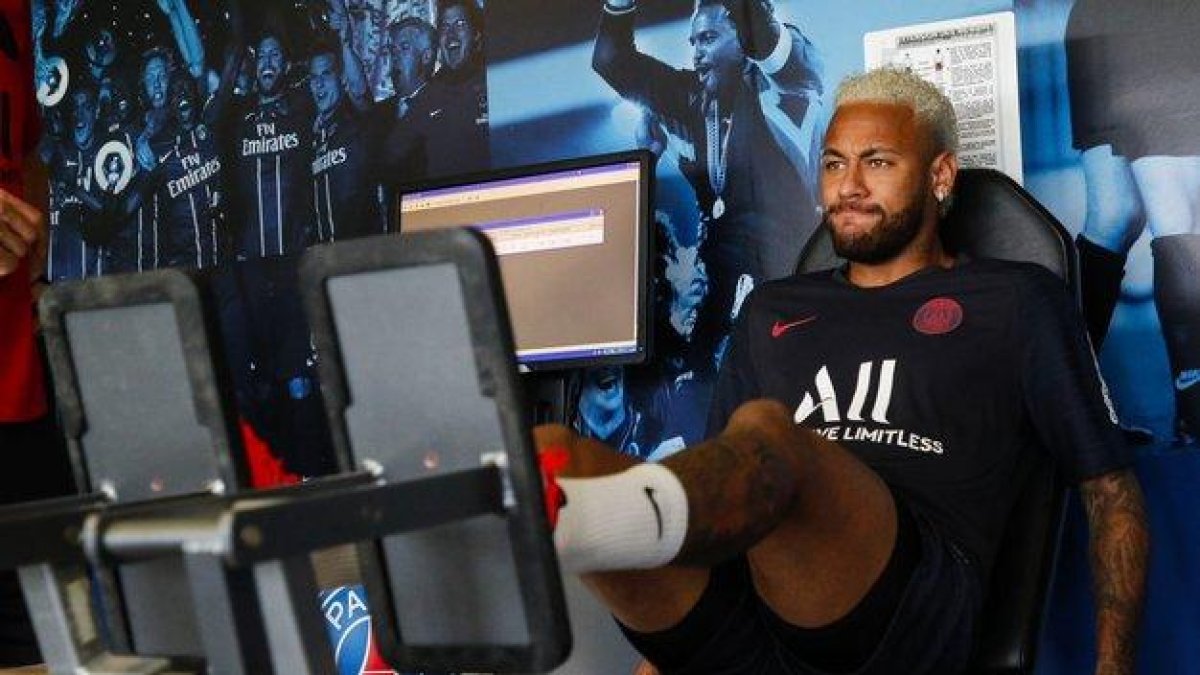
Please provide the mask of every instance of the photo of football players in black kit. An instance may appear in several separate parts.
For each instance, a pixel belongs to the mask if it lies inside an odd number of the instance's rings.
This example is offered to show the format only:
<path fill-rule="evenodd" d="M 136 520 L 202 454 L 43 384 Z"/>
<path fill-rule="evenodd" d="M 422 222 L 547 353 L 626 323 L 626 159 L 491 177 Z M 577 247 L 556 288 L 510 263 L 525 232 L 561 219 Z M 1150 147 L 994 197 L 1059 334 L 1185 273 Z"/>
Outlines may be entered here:
<path fill-rule="evenodd" d="M 697 337 L 713 345 L 723 340 L 736 316 L 734 309 L 752 286 L 790 273 L 803 242 L 819 222 L 813 181 L 820 127 L 823 62 L 816 47 L 798 28 L 775 19 L 773 4 L 759 0 L 701 0 L 695 4 L 690 33 L 694 69 L 677 69 L 638 50 L 635 40 L 636 3 L 623 0 L 606 3 L 600 15 L 592 62 L 593 68 L 621 97 L 644 106 L 676 137 L 691 147 L 689 156 L 680 155 L 679 168 L 694 189 L 702 236 L 701 250 L 712 283 L 710 297 L 701 316 Z"/>
<path fill-rule="evenodd" d="M 313 151 L 311 171 L 317 242 L 329 242 L 352 237 L 386 233 L 387 229 L 382 194 L 373 173 L 376 133 L 365 111 L 370 104 L 366 81 L 356 55 L 331 40 L 321 40 L 315 46 L 309 59 L 308 84 L 317 110 L 312 132 Z"/>
<path fill-rule="evenodd" d="M 130 40 L 131 33 L 120 34 L 121 7 L 34 3 L 37 78 L 66 81 L 68 111 L 57 111 L 56 96 L 41 97 L 47 118 L 66 119 L 75 131 L 73 139 L 52 126 L 43 141 L 41 154 L 51 170 L 51 278 L 68 279 L 80 276 L 143 271 L 168 264 L 205 265 L 205 256 L 197 254 L 197 235 L 206 228 L 210 263 L 215 259 L 211 226 L 195 226 L 209 219 L 197 206 L 197 218 L 186 222 L 189 254 L 176 252 L 177 230 L 185 227 L 182 210 L 160 191 L 163 182 L 180 178 L 186 171 L 161 160 L 179 131 L 173 96 L 187 74 L 193 72 L 207 94 L 217 90 L 217 74 L 204 68 L 204 49 L 195 18 L 183 0 L 163 0 L 145 4 L 143 16 L 163 21 L 157 39 Z M 216 202 L 217 187 L 212 186 L 208 205 Z"/>
<path fill-rule="evenodd" d="M 316 359 L 296 285 L 296 259 L 307 247 L 395 230 L 394 186 L 490 166 L 482 4 L 469 1 L 401 2 L 378 0 L 215 0 L 34 0 L 32 9 L 37 94 L 45 122 L 40 154 L 50 170 L 50 279 L 67 280 L 172 267 L 200 268 L 212 285 L 253 486 L 264 486 L 327 474 L 335 467 L 316 371 Z"/>
<path fill-rule="evenodd" d="M 446 0 L 438 6 L 437 29 L 438 68 L 428 80 L 398 102 L 395 111 L 403 107 L 404 125 L 389 125 L 382 144 L 381 173 L 398 183 L 482 170 L 491 167 L 489 136 L 485 53 L 483 41 L 483 11 L 471 0 Z M 412 74 L 405 74 L 399 59 L 393 58 L 393 81 L 399 91 L 403 78 L 412 81 Z M 399 28 L 392 33 L 398 38 L 403 36 Z M 411 73 L 420 75 L 419 64 Z M 401 45 L 393 45 L 391 49 L 402 49 Z"/>
<path fill-rule="evenodd" d="M 483 9 L 475 0 L 445 0 L 428 4 L 335 0 L 195 3 L 190 0 L 139 0 L 128 3 L 35 1 L 33 10 L 39 98 L 49 123 L 43 151 L 55 174 L 53 225 L 54 275 L 63 279 L 181 265 L 209 268 L 217 263 L 297 253 L 313 243 L 387 231 L 385 186 L 490 168 Z"/>
<path fill-rule="evenodd" d="M 298 253 L 315 240 L 314 216 L 311 195 L 310 164 L 313 105 L 310 95 L 290 77 L 291 52 L 282 28 L 271 26 L 263 29 L 253 41 L 255 92 L 240 102 L 235 124 L 232 174 L 234 179 L 230 213 L 242 229 L 236 240 L 236 256 L 241 260 L 271 255 Z"/>
<path fill-rule="evenodd" d="M 152 49 L 146 57 L 142 76 L 143 95 L 146 101 L 145 126 L 137 144 L 137 155 L 144 168 L 154 173 L 150 180 L 158 224 L 154 266 L 184 266 L 202 268 L 215 265 L 220 258 L 220 230 L 223 226 L 221 158 L 214 129 L 228 97 L 228 87 L 220 87 L 220 77 L 208 63 L 202 40 L 183 0 L 163 0 L 158 4 L 171 24 L 180 59 L 173 57 L 174 52 L 163 48 Z"/>
<path fill-rule="evenodd" d="M 163 210 L 161 265 L 203 268 L 215 265 L 221 260 L 219 233 L 224 226 L 224 214 L 222 208 L 222 167 L 219 150 L 208 113 L 212 108 L 211 103 L 202 105 L 195 85 L 188 78 L 181 78 L 173 83 L 169 107 L 174 119 L 172 128 L 151 141 L 157 164 L 161 171 L 156 196 Z"/>

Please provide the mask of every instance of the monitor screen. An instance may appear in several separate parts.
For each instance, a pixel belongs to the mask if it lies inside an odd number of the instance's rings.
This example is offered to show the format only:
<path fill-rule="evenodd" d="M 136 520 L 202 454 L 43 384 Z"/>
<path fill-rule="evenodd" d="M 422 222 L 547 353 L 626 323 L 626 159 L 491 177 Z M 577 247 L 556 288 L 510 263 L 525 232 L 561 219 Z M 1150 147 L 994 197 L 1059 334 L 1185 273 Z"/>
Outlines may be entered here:
<path fill-rule="evenodd" d="M 406 232 L 470 225 L 487 235 L 497 253 L 519 364 L 530 370 L 566 368 L 593 364 L 642 362 L 648 354 L 647 304 L 651 178 L 650 154 L 642 150 L 521 168 L 477 177 L 402 190 L 400 197 L 400 230 Z"/>

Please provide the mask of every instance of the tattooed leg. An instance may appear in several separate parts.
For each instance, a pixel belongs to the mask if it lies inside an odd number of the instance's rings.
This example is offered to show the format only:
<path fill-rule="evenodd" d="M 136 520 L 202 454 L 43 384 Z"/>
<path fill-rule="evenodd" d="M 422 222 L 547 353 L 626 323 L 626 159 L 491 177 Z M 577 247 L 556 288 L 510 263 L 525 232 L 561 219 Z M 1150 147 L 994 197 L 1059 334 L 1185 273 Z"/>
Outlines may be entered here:
<path fill-rule="evenodd" d="M 668 567 L 649 570 L 586 574 L 583 579 L 623 623 L 639 631 L 663 630 L 677 623 L 695 604 L 708 581 L 707 567 L 740 554 L 747 554 L 760 596 L 784 619 L 799 626 L 820 626 L 842 617 L 862 598 L 886 565 L 896 536 L 896 512 L 889 490 L 873 472 L 842 448 L 794 425 L 788 411 L 779 403 L 753 400 L 739 408 L 721 434 L 663 461 L 683 485 L 688 505 L 688 528 L 681 548 Z M 562 475 L 580 477 L 610 474 L 634 465 L 633 461 L 559 427 L 543 427 L 534 432 L 539 448 L 567 447 L 572 460 Z"/>

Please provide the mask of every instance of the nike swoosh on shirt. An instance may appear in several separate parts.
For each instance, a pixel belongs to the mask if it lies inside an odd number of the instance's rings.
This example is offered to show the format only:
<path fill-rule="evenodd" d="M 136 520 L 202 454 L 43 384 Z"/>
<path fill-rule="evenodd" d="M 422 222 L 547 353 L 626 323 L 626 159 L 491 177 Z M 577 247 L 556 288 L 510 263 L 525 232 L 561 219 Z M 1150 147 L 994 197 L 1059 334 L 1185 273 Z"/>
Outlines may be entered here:
<path fill-rule="evenodd" d="M 655 490 L 651 487 L 645 487 L 644 490 L 647 497 L 652 507 L 653 507 L 657 525 L 657 536 L 658 540 L 661 540 L 663 536 L 663 521 L 661 512 L 654 495 Z"/>
<path fill-rule="evenodd" d="M 1174 382 L 1175 388 L 1179 391 L 1183 391 L 1191 387 L 1200 382 L 1200 369 L 1189 369 L 1179 373 Z"/>
<path fill-rule="evenodd" d="M 814 315 L 787 323 L 776 320 L 771 330 L 771 337 L 778 338 L 794 328 L 812 322 L 818 317 Z"/>

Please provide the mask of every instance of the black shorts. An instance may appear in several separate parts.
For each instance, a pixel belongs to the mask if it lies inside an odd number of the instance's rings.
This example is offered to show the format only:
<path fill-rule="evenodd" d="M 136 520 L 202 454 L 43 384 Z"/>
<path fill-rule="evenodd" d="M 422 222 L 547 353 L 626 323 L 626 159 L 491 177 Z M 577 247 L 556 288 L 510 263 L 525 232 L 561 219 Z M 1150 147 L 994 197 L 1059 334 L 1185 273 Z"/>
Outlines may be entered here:
<path fill-rule="evenodd" d="M 973 650 L 982 593 L 977 566 L 959 546 L 946 538 L 927 518 L 898 499 L 899 528 L 896 547 L 881 577 L 855 609 L 829 626 L 815 629 L 796 628 L 776 615 L 757 595 L 744 557 L 716 567 L 698 603 L 677 626 L 658 633 L 640 633 L 621 627 L 633 646 L 666 675 L 823 675 L 828 673 L 897 674 L 933 673 L 946 675 L 963 671 Z"/>

